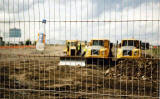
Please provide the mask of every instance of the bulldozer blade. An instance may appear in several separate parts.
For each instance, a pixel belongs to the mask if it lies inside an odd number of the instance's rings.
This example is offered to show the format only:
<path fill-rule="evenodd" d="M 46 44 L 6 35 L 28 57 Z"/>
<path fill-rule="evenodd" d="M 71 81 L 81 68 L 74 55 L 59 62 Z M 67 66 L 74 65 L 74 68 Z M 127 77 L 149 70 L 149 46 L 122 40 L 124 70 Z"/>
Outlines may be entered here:
<path fill-rule="evenodd" d="M 60 60 L 59 65 L 63 66 L 64 65 L 75 66 L 79 65 L 80 66 L 85 66 L 86 64 L 86 62 L 84 58 L 83 57 L 79 57 L 75 56 L 77 57 L 71 56 L 73 57 L 69 56 L 62 56 L 64 57 L 60 57 Z"/>

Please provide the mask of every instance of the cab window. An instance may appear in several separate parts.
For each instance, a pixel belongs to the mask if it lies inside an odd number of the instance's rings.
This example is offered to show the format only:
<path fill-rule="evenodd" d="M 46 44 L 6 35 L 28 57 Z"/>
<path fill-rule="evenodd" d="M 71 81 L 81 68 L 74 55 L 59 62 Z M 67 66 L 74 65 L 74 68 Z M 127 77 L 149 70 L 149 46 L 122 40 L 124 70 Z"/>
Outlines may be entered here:
<path fill-rule="evenodd" d="M 93 40 L 93 45 L 96 46 L 104 46 L 104 41 L 102 40 Z"/>
<path fill-rule="evenodd" d="M 122 46 L 135 46 L 137 48 L 141 47 L 140 46 L 140 42 L 135 40 L 125 40 L 122 42 Z"/>

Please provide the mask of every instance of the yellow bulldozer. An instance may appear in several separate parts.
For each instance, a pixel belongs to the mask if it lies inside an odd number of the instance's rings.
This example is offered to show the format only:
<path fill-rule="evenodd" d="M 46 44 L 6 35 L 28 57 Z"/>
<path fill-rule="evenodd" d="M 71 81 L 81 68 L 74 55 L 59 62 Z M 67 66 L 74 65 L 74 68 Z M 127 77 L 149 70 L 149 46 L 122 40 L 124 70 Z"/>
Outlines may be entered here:
<path fill-rule="evenodd" d="M 77 56 L 78 50 L 78 42 L 80 41 L 76 40 L 66 40 L 66 47 L 64 51 L 63 51 L 66 55 L 67 56 Z"/>
<path fill-rule="evenodd" d="M 125 39 L 123 40 L 122 40 L 118 47 L 117 52 L 117 59 L 123 59 L 127 58 L 126 59 L 132 58 L 136 59 L 134 58 L 140 58 L 142 55 L 141 45 L 141 41 L 140 40 L 132 39 Z"/>
<path fill-rule="evenodd" d="M 85 50 L 85 54 L 84 56 L 86 60 L 87 65 L 88 64 L 92 63 L 90 64 L 102 64 L 107 62 L 109 62 L 107 61 L 112 59 L 112 50 L 111 52 L 112 47 L 112 43 L 110 43 L 110 41 L 106 39 L 92 39 L 89 44 L 89 45 Z"/>
<path fill-rule="evenodd" d="M 65 55 L 60 57 L 60 61 L 59 65 L 72 65 L 70 66 L 78 65 L 85 66 L 85 60 L 82 56 L 81 58 L 82 54 L 82 50 L 84 49 L 85 45 L 85 43 L 77 40 L 66 40 L 66 47 L 64 51 L 63 51 Z"/>

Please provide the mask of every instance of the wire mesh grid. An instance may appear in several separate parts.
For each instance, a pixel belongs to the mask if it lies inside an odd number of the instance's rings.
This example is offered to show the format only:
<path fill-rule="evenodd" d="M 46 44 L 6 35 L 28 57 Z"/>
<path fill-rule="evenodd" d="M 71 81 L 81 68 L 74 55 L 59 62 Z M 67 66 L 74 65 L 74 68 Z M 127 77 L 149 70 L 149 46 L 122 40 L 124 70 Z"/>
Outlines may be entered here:
<path fill-rule="evenodd" d="M 160 0 L 0 0 L 0 98 L 19 99 L 26 99 L 30 98 L 37 99 L 46 98 L 44 99 L 53 98 L 71 99 L 75 98 L 90 99 L 120 99 L 118 98 L 125 99 L 143 99 L 159 99 L 159 91 L 160 57 L 160 40 L 159 42 L 160 34 L 159 26 L 160 16 Z"/>

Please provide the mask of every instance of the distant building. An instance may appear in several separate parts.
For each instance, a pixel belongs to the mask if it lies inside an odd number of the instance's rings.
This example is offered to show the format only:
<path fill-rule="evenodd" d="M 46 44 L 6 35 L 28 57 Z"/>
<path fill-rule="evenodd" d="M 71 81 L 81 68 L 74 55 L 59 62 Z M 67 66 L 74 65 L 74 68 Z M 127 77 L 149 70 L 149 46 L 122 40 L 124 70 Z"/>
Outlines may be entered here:
<path fill-rule="evenodd" d="M 9 37 L 21 37 L 21 29 L 13 28 L 14 29 L 10 29 L 9 32 Z"/>

